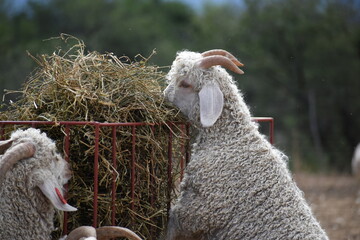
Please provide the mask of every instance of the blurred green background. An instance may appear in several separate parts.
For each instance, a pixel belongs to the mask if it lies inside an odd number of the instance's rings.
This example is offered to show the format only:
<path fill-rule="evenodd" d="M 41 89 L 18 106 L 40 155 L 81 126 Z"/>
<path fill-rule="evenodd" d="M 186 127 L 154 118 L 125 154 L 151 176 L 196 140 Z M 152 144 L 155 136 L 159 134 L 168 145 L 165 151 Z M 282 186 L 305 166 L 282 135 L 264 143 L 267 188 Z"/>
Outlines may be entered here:
<path fill-rule="evenodd" d="M 3 89 L 18 89 L 37 65 L 25 52 L 29 51 L 32 55 L 49 54 L 57 50 L 58 42 L 44 40 L 65 33 L 70 34 L 84 41 L 89 51 L 112 52 L 119 56 L 126 55 L 133 59 L 137 54 L 149 57 L 155 48 L 157 54 L 151 58 L 152 65 L 169 66 L 179 50 L 187 49 L 199 52 L 216 48 L 221 48 L 230 51 L 244 63 L 245 75 L 235 77 L 254 116 L 270 116 L 275 118 L 276 145 L 290 157 L 291 166 L 297 170 L 349 172 L 353 151 L 360 138 L 360 1 L 354 0 L 221 0 L 214 1 L 138 0 L 0 0 L 0 93 L 3 94 Z M 5 102 L 12 99 L 4 98 Z"/>

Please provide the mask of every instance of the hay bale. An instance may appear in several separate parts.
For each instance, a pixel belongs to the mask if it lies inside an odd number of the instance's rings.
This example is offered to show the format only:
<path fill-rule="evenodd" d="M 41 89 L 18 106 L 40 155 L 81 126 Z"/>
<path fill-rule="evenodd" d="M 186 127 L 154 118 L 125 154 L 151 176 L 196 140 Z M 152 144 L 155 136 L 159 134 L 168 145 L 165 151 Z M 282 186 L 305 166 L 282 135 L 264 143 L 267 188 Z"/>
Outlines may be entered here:
<path fill-rule="evenodd" d="M 146 239 L 155 239 L 166 223 L 166 211 L 169 200 L 166 150 L 169 131 L 165 124 L 171 121 L 185 121 L 178 111 L 164 102 L 162 92 L 164 74 L 159 67 L 148 64 L 149 59 L 137 55 L 135 62 L 126 57 L 117 57 L 111 53 L 85 52 L 84 42 L 66 35 L 61 35 L 60 39 L 67 43 L 76 41 L 65 51 L 61 49 L 51 55 L 31 56 L 39 66 L 30 76 L 20 91 L 8 91 L 7 94 L 20 93 L 21 97 L 14 103 L 6 105 L 6 110 L 0 113 L 0 120 L 80 121 L 115 122 L 132 122 L 165 123 L 153 130 L 148 126 L 136 127 L 136 183 L 134 209 L 131 209 L 130 176 L 131 149 L 132 133 L 130 127 L 120 127 L 116 129 L 117 143 L 117 169 L 112 166 L 111 140 L 112 128 L 101 128 L 99 144 L 99 208 L 98 217 L 100 226 L 111 224 L 111 187 L 114 171 L 116 175 L 116 224 L 133 229 Z M 93 192 L 94 126 L 75 126 L 70 129 L 71 142 L 70 147 L 70 162 L 74 174 L 69 186 L 69 202 L 80 210 L 69 215 L 69 230 L 81 225 L 92 225 Z M 58 148 L 63 150 L 64 127 L 41 126 L 42 130 L 47 132 L 50 137 L 57 140 Z M 186 140 L 177 128 L 173 128 L 174 135 L 179 137 L 174 141 L 173 150 L 176 158 L 183 154 L 179 148 Z M 59 228 L 54 238 L 60 236 L 62 225 L 58 223 Z M 148 202 L 153 197 L 153 203 Z"/>

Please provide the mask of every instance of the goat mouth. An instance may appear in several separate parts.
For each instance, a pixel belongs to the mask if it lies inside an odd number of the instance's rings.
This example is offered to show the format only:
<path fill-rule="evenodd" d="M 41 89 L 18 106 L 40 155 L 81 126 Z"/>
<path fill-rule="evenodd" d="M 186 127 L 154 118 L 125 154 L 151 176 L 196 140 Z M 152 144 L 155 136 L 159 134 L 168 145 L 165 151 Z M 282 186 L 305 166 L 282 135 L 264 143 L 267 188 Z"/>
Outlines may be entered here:
<path fill-rule="evenodd" d="M 59 189 L 55 187 L 55 189 L 56 193 L 60 200 L 63 204 L 67 204 L 67 202 L 61 193 Z"/>

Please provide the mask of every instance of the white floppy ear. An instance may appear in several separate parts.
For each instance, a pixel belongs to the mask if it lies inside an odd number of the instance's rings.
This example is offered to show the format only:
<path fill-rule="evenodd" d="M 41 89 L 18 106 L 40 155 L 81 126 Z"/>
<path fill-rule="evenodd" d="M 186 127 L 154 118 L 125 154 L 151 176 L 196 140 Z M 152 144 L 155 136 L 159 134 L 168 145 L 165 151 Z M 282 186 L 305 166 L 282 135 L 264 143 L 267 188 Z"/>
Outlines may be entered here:
<path fill-rule="evenodd" d="M 53 205 L 53 206 L 59 210 L 64 211 L 76 211 L 77 209 L 68 204 L 64 198 L 59 188 L 50 180 L 47 180 L 43 182 L 44 183 L 38 185 L 38 186 L 43 193 L 50 201 Z"/>
<path fill-rule="evenodd" d="M 200 120 L 203 127 L 211 127 L 217 120 L 220 116 L 221 115 L 224 103 L 224 99 L 223 94 L 220 89 L 217 83 L 209 83 L 202 87 L 202 88 L 199 93 L 200 105 Z"/>

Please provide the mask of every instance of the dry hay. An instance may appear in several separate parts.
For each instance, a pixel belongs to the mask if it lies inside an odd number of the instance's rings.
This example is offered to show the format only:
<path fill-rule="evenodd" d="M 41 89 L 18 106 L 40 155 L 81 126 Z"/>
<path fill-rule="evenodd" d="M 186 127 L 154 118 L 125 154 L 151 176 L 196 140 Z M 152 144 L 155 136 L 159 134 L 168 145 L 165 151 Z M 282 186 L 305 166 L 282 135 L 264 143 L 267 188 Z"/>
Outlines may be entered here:
<path fill-rule="evenodd" d="M 20 91 L 8 91 L 7 95 L 13 93 L 22 94 L 18 101 L 7 105 L 7 110 L 0 113 L 0 120 L 80 121 L 115 122 L 136 122 L 161 123 L 153 132 L 149 126 L 140 126 L 136 128 L 136 181 L 134 209 L 131 209 L 130 175 L 132 133 L 130 127 L 116 127 L 117 169 L 112 167 L 111 138 L 111 127 L 100 128 L 99 151 L 99 198 L 98 223 L 102 226 L 111 224 L 111 187 L 114 172 L 116 179 L 116 224 L 133 229 L 147 239 L 155 239 L 166 223 L 169 196 L 167 180 L 167 146 L 169 130 L 166 126 L 169 121 L 184 121 L 177 111 L 163 101 L 162 90 L 164 74 L 158 66 L 149 65 L 148 58 L 137 56 L 133 62 L 127 57 L 117 57 L 112 53 L 102 54 L 95 52 L 85 53 L 85 46 L 83 42 L 70 36 L 61 35 L 61 40 L 71 46 L 67 51 L 60 49 L 51 55 L 31 56 L 39 66 L 30 76 Z M 69 214 L 69 231 L 80 225 L 92 225 L 93 193 L 94 126 L 75 126 L 70 128 L 70 160 L 74 175 L 69 185 L 69 203 L 77 207 L 79 211 Z M 57 140 L 58 148 L 63 150 L 64 126 L 40 126 L 42 130 L 48 133 L 49 137 Z M 183 154 L 179 147 L 186 139 L 178 128 L 173 128 L 174 138 L 174 159 Z M 58 237 L 61 233 L 61 224 L 57 223 L 59 229 L 54 236 Z M 7 132 L 11 131 L 15 127 L 9 126 Z"/>

